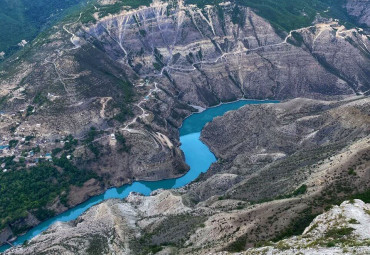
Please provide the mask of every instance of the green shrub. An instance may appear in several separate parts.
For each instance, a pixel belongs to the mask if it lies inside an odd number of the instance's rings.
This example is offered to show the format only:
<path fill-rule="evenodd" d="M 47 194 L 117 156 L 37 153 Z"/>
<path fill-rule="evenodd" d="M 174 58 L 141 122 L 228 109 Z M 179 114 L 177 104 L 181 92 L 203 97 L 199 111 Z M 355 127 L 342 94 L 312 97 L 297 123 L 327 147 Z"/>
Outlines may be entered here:
<path fill-rule="evenodd" d="M 17 146 L 15 145 L 17 145 L 19 141 L 17 140 L 10 140 L 9 143 L 9 148 L 13 148 Z"/>
<path fill-rule="evenodd" d="M 25 139 L 26 143 L 28 141 L 30 141 L 35 138 L 35 136 L 29 135 L 25 137 Z"/>
<path fill-rule="evenodd" d="M 26 110 L 26 116 L 29 116 L 33 114 L 34 107 L 31 105 L 29 105 Z"/>
<path fill-rule="evenodd" d="M 63 151 L 63 149 L 61 148 L 54 148 L 52 151 L 52 156 L 55 156 L 59 153 Z"/>
<path fill-rule="evenodd" d="M 359 224 L 359 222 L 355 219 L 350 219 L 348 222 L 351 224 Z"/>
<path fill-rule="evenodd" d="M 370 203 L 370 189 L 366 191 L 361 193 L 356 194 L 351 196 L 351 198 L 355 199 L 359 199 L 366 203 Z"/>
<path fill-rule="evenodd" d="M 357 174 L 353 168 L 349 168 L 348 173 L 350 175 L 356 176 Z"/>
<path fill-rule="evenodd" d="M 325 245 L 328 247 L 335 247 L 335 245 L 336 245 L 334 241 L 330 241 Z"/>
<path fill-rule="evenodd" d="M 119 147 L 118 151 L 121 152 L 128 152 L 130 149 L 130 145 L 129 147 L 126 143 L 126 141 L 124 137 L 121 133 L 117 132 L 115 133 L 115 137 L 119 145 Z"/>
<path fill-rule="evenodd" d="M 41 105 L 47 102 L 48 101 L 47 97 L 40 92 L 38 92 L 35 97 L 34 96 L 33 103 L 36 104 Z"/>
<path fill-rule="evenodd" d="M 246 236 L 242 236 L 228 246 L 226 250 L 230 252 L 240 252 L 244 250 L 245 250 L 246 246 L 247 238 Z"/>
<path fill-rule="evenodd" d="M 350 227 L 344 227 L 342 228 L 338 228 L 330 229 L 330 230 L 326 232 L 325 236 L 329 238 L 342 238 L 342 237 L 350 235 L 353 231 L 354 229 Z"/>
<path fill-rule="evenodd" d="M 304 185 L 301 185 L 298 189 L 293 192 L 293 196 L 296 196 L 301 195 L 306 193 L 307 189 L 307 185 L 303 184 Z"/>
<path fill-rule="evenodd" d="M 0 229 L 17 220 L 27 216 L 27 212 L 31 211 L 40 219 L 50 218 L 53 213 L 45 209 L 45 206 L 56 198 L 60 194 L 67 191 L 70 185 L 75 185 L 80 186 L 89 179 L 98 177 L 94 173 L 84 170 L 80 170 L 74 166 L 66 158 L 55 159 L 55 164 L 63 169 L 62 173 L 58 171 L 51 162 L 44 162 L 34 167 L 27 169 L 23 169 L 11 171 L 4 174 L 0 174 Z M 5 162 L 11 159 L 1 159 Z M 22 232 L 21 230 L 16 230 Z"/>

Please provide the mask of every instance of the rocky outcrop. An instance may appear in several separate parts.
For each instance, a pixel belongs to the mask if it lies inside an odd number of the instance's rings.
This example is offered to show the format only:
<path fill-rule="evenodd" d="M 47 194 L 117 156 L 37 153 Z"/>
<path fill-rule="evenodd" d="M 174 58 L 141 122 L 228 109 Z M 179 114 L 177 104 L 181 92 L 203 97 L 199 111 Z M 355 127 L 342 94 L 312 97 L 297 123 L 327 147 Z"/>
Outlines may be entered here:
<path fill-rule="evenodd" d="M 357 199 L 350 201 L 345 201 L 339 206 L 335 206 L 328 211 L 316 217 L 310 225 L 305 230 L 302 235 L 287 239 L 282 240 L 278 243 L 271 244 L 267 246 L 256 249 L 250 249 L 245 252 L 237 254 L 298 254 L 296 253 L 309 255 L 320 254 L 370 254 L 370 249 L 369 245 L 370 239 L 370 234 L 368 226 L 370 223 L 370 206 L 362 201 Z M 218 253 L 221 254 L 229 254 L 227 253 Z"/>

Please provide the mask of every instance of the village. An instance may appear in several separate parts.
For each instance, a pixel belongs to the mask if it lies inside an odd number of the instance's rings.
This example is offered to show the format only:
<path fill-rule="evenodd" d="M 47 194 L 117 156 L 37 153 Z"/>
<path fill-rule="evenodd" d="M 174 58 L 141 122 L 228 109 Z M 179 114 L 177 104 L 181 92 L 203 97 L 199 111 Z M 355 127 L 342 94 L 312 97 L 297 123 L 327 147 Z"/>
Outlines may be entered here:
<path fill-rule="evenodd" d="M 12 132 L 2 132 L 0 140 L 0 172 L 4 173 L 21 168 L 35 166 L 42 161 L 52 161 L 52 155 L 65 150 L 71 153 L 73 148 L 78 142 L 72 136 L 58 135 L 59 134 L 53 135 L 53 139 L 49 139 L 45 138 L 45 134 L 46 130 L 44 130 L 41 123 L 37 123 L 35 124 L 24 121 L 20 126 L 20 122 L 22 118 L 35 111 L 33 106 L 28 106 L 27 109 L 18 112 L 9 114 L 1 111 L 0 115 L 1 130 L 8 128 Z M 72 155 L 68 154 L 66 159 L 71 159 Z"/>

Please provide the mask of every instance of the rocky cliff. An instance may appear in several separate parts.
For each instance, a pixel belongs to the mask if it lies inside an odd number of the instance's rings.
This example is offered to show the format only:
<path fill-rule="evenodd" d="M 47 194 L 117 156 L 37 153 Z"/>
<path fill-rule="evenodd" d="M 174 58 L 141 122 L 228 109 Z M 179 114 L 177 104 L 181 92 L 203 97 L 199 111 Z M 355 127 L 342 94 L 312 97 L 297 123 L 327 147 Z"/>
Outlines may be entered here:
<path fill-rule="evenodd" d="M 366 0 L 349 0 L 351 1 L 347 1 L 345 6 L 349 14 L 357 18 L 358 22 L 364 24 L 369 28 L 370 24 L 370 1 Z"/>
<path fill-rule="evenodd" d="M 43 218 L 65 210 L 112 186 L 118 186 L 136 179 L 155 180 L 180 176 L 188 170 L 180 149 L 178 129 L 185 117 L 196 110 L 189 105 L 205 107 L 242 98 L 274 99 L 289 99 L 297 97 L 337 99 L 355 95 L 368 94 L 370 88 L 369 37 L 359 28 L 348 29 L 329 18 L 318 17 L 311 26 L 288 32 L 277 31 L 251 8 L 228 3 L 200 8 L 194 5 L 186 5 L 182 2 L 156 2 L 134 9 L 125 6 L 116 10 L 115 1 L 100 1 L 76 14 L 69 16 L 41 35 L 16 55 L 3 63 L 0 75 L 1 117 L 0 130 L 4 145 L 13 145 L 4 150 L 2 160 L 8 175 L 36 166 L 42 161 L 48 161 L 54 172 L 43 179 L 46 184 L 59 173 L 66 174 L 71 169 L 76 172 L 74 179 L 67 175 L 61 189 L 45 192 L 53 195 L 42 204 L 42 218 L 34 203 L 11 218 L 4 214 L 2 225 L 10 226 L 17 235 Z M 228 170 L 219 175 L 225 177 L 220 189 L 224 191 L 244 179 Z M 218 192 L 199 196 L 200 186 L 188 196 L 198 202 Z M 358 128 L 347 137 L 361 138 L 367 130 Z M 283 148 L 272 160 L 294 153 Z M 209 182 L 219 183 L 218 177 L 211 170 Z M 319 128 L 317 123 L 308 129 L 302 130 L 302 135 L 308 135 L 311 129 Z M 298 173 L 295 184 L 305 179 Z M 278 194 L 277 189 L 280 184 L 275 185 L 273 195 Z M 324 102 L 317 110 L 326 110 Z M 339 129 L 343 134 L 337 134 L 340 139 L 347 132 Z M 11 201 L 29 194 L 24 192 Z M 296 141 L 286 141 L 286 147 Z M 282 171 L 282 178 L 289 173 Z M 289 191 L 287 186 L 281 191 Z"/>
<path fill-rule="evenodd" d="M 363 139 L 362 144 L 369 136 L 369 114 L 368 110 L 369 98 L 364 98 L 338 102 L 318 101 L 306 99 L 295 99 L 285 103 L 259 106 L 247 106 L 218 118 L 207 124 L 202 133 L 202 139 L 211 149 L 219 159 L 218 163 L 213 165 L 206 175 L 228 173 L 247 177 L 244 179 L 234 178 L 239 181 L 238 185 L 234 184 L 227 193 L 234 197 L 257 201 L 273 196 L 277 196 L 291 192 L 293 187 L 297 187 L 318 170 L 325 171 L 327 164 L 332 165 L 343 164 L 340 171 L 346 171 L 346 158 L 341 158 L 341 163 L 333 161 L 332 157 L 338 154 L 347 147 Z M 202 189 L 207 190 L 206 186 L 200 185 Z M 208 196 L 213 195 L 208 188 Z M 360 149 L 367 151 L 367 146 Z"/>

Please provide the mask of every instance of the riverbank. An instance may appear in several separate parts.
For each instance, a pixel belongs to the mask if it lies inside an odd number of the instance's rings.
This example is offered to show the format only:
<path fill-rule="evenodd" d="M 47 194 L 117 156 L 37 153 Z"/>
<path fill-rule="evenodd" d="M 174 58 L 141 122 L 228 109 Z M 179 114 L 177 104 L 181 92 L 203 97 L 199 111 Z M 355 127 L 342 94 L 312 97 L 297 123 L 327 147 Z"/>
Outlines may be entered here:
<path fill-rule="evenodd" d="M 179 188 L 186 185 L 197 178 L 200 174 L 206 172 L 212 163 L 216 162 L 216 158 L 204 143 L 200 141 L 200 133 L 205 124 L 212 120 L 215 117 L 223 115 L 226 112 L 237 109 L 248 104 L 256 104 L 275 103 L 279 102 L 267 100 L 263 101 L 257 100 L 240 100 L 233 102 L 220 104 L 199 113 L 194 113 L 185 119 L 180 129 L 180 136 L 181 148 L 185 155 L 185 161 L 190 166 L 190 170 L 184 175 L 178 178 L 156 181 L 135 181 L 130 184 L 126 184 L 118 188 L 112 188 L 100 195 L 91 198 L 85 202 L 67 211 L 40 224 L 29 231 L 24 235 L 17 238 L 12 245 L 17 245 L 21 244 L 46 230 L 50 226 L 56 222 L 60 221 L 64 222 L 74 220 L 88 209 L 93 206 L 105 200 L 115 198 L 122 199 L 128 196 L 130 192 L 136 192 L 145 195 L 150 195 L 151 192 L 158 189 L 164 189 Z M 0 247 L 0 252 L 4 251 L 10 247 L 9 243 Z"/>

